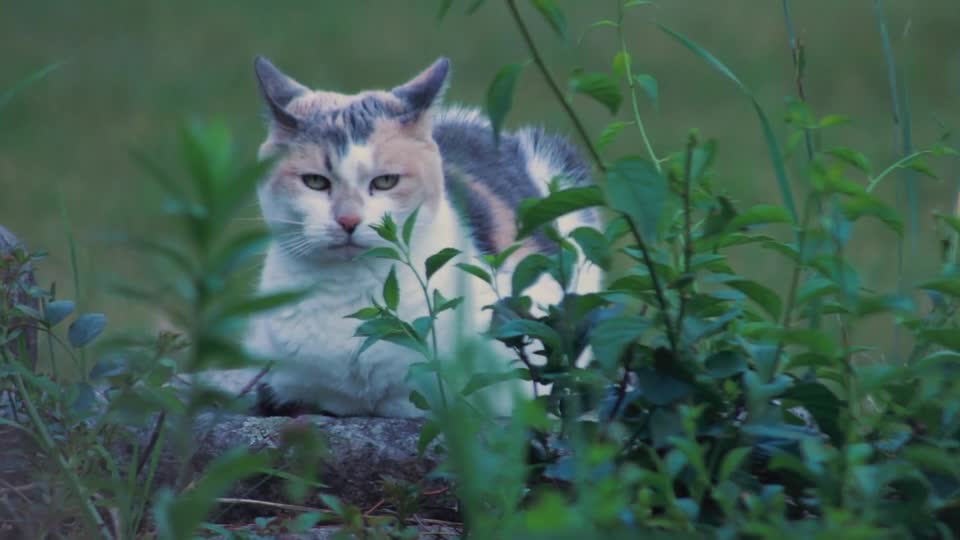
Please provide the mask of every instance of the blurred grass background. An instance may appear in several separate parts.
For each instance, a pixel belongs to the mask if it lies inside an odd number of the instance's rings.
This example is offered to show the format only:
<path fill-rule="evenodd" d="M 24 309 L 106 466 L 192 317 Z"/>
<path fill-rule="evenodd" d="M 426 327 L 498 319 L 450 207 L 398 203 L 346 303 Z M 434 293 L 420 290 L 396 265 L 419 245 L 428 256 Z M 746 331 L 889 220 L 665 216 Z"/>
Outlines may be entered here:
<path fill-rule="evenodd" d="M 59 62 L 61 67 L 0 110 L 0 222 L 20 235 L 31 247 L 51 253 L 40 275 L 42 283 L 57 282 L 61 297 L 78 297 L 84 309 L 106 311 L 114 328 L 149 322 L 148 315 L 107 291 L 108 274 L 118 274 L 134 281 L 150 281 L 153 269 L 138 263 L 137 254 L 103 241 L 114 230 L 164 234 L 157 193 L 130 156 L 130 149 L 143 149 L 174 166 L 176 128 L 183 119 L 222 118 L 234 131 L 241 156 L 252 157 L 265 131 L 252 73 L 252 56 L 263 54 L 308 85 L 341 91 L 391 86 L 407 79 L 438 56 L 450 56 L 455 70 L 447 100 L 482 106 L 487 85 L 500 65 L 528 58 L 502 1 L 490 0 L 472 17 L 463 15 L 470 2 L 458 0 L 442 24 L 435 19 L 440 0 L 320 0 L 272 3 L 258 1 L 72 2 L 64 0 L 0 1 L 0 46 L 5 51 L 0 89 L 46 65 Z M 690 127 L 720 141 L 717 169 L 729 193 L 746 203 L 780 201 L 758 123 L 747 99 L 731 84 L 656 28 L 657 21 L 688 35 L 722 59 L 755 91 L 785 141 L 784 98 L 795 91 L 781 3 L 776 0 L 661 0 L 658 7 L 629 10 L 627 36 L 636 68 L 658 78 L 662 103 L 658 113 L 645 102 L 642 109 L 658 154 L 680 150 Z M 865 152 L 879 171 L 895 159 L 889 88 L 871 1 L 796 0 L 793 14 L 799 38 L 807 46 L 807 95 L 817 114 L 840 113 L 854 122 L 826 133 L 825 145 L 846 145 Z M 938 122 L 960 126 L 960 8 L 955 0 L 903 0 L 886 2 L 891 34 L 910 88 L 916 147 L 931 144 L 941 132 Z M 557 77 L 579 66 L 591 71 L 608 70 L 617 47 L 615 33 L 607 27 L 590 31 L 578 47 L 576 41 L 593 20 L 616 17 L 615 1 L 560 0 L 570 24 L 571 40 L 558 41 L 537 13 L 522 1 L 523 12 Z M 943 181 L 920 178 L 922 233 L 914 256 L 908 251 L 907 280 L 931 275 L 939 266 L 939 242 L 930 211 L 951 209 L 959 170 L 949 161 L 933 162 Z M 895 286 L 895 236 L 883 227 L 857 225 L 854 254 L 866 285 L 882 289 Z M 569 134 L 569 124 L 536 72 L 529 69 L 523 76 L 508 125 L 536 122 Z M 790 271 L 782 259 L 752 250 L 750 258 L 737 258 L 738 268 L 773 285 L 782 283 Z M 60 191 L 79 245 L 83 291 L 72 291 L 68 248 L 57 200 Z M 578 96 L 575 103 L 595 135 L 613 118 L 599 105 Z M 607 154 L 644 153 L 639 139 L 629 127 Z M 891 201 L 895 195 L 894 181 L 880 189 Z M 890 332 L 878 325 L 879 342 Z M 790 169 L 798 171 L 803 160 L 794 159 Z M 619 116 L 628 120 L 627 105 Z"/>

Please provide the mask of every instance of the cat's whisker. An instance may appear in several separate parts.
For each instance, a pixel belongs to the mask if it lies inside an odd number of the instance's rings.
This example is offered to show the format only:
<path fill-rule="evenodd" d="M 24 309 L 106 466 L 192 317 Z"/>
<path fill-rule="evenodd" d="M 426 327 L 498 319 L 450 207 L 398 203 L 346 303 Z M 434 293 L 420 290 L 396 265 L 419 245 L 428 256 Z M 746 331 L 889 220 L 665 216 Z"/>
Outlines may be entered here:
<path fill-rule="evenodd" d="M 268 220 L 262 217 L 251 217 L 247 218 L 243 217 L 239 217 L 235 218 L 232 218 L 236 221 L 253 221 L 267 223 L 279 223 L 297 225 L 303 226 L 307 224 L 305 222 L 289 220 L 277 219 L 272 219 Z"/>

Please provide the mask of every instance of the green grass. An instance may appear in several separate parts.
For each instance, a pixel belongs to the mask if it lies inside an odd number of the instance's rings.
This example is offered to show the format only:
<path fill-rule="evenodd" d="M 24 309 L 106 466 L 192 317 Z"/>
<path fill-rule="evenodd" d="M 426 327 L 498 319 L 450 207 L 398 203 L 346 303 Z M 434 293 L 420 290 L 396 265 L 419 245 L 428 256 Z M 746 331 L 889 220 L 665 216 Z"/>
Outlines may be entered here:
<path fill-rule="evenodd" d="M 453 59 L 453 82 L 447 99 L 482 106 L 487 85 L 502 64 L 525 61 L 520 35 L 510 29 L 507 8 L 502 2 L 488 2 L 469 20 L 462 15 L 469 2 L 455 2 L 443 23 L 435 23 L 439 1 L 349 3 L 325 0 L 270 6 L 250 0 L 229 3 L 174 1 L 144 5 L 121 2 L 77 3 L 62 1 L 21 2 L 1 2 L 0 44 L 7 53 L 0 81 L 2 89 L 52 63 L 62 63 L 58 69 L 17 96 L 0 113 L 0 222 L 52 256 L 40 281 L 56 281 L 65 293 L 73 277 L 56 194 L 61 189 L 79 249 L 79 266 L 86 283 L 79 298 L 86 307 L 105 310 L 118 327 L 153 321 L 126 301 L 108 294 L 104 276 L 111 272 L 147 281 L 152 274 L 124 249 L 104 241 L 115 230 L 162 235 L 155 218 L 159 197 L 129 153 L 137 147 L 172 156 L 176 125 L 184 117 L 222 117 L 238 135 L 241 150 L 251 156 L 264 132 L 250 64 L 259 52 L 314 86 L 349 91 L 398 83 L 442 54 Z M 704 138 L 720 137 L 722 146 L 717 167 L 731 194 L 748 202 L 779 200 L 777 181 L 766 155 L 763 134 L 749 118 L 752 106 L 733 85 L 655 28 L 658 22 L 692 37 L 726 63 L 754 93 L 783 141 L 783 97 L 794 94 L 792 65 L 781 3 L 731 0 L 716 8 L 697 0 L 663 0 L 658 7 L 628 10 L 626 39 L 635 71 L 653 74 L 660 81 L 661 111 L 640 103 L 647 131 L 658 154 L 682 146 L 689 128 L 699 127 Z M 885 62 L 870 3 L 806 0 L 793 3 L 793 21 L 808 58 L 805 79 L 808 100 L 819 114 L 837 112 L 852 116 L 853 124 L 834 130 L 825 143 L 850 145 L 868 153 L 878 171 L 896 159 Z M 960 126 L 960 43 L 954 38 L 960 19 L 954 0 L 891 1 L 885 10 L 894 50 L 908 46 L 910 62 L 901 66 L 909 83 L 915 145 L 922 148 L 939 134 L 937 120 Z M 523 2 L 521 7 L 550 67 L 559 78 L 577 66 L 596 71 L 608 70 L 619 40 L 610 28 L 592 29 L 578 49 L 574 43 L 584 31 L 584 21 L 616 17 L 615 2 L 561 1 L 571 23 L 567 44 Z M 522 75 L 508 126 L 531 121 L 572 134 L 571 127 L 540 77 L 530 70 Z M 865 226 L 856 233 L 866 237 L 852 257 L 869 285 L 886 288 L 896 285 L 895 238 L 882 227 Z M 908 258 L 905 278 L 930 274 L 936 267 L 938 242 L 928 213 L 919 216 L 918 268 Z M 955 186 L 919 177 L 920 209 L 949 211 Z M 740 260 L 743 271 L 773 284 L 783 283 L 789 270 L 775 254 L 765 260 Z M 611 118 L 601 106 L 579 96 L 573 100 L 595 137 Z M 606 152 L 608 156 L 647 152 L 629 128 Z M 878 189 L 892 201 L 897 186 L 891 181 Z M 803 165 L 802 149 L 787 166 L 796 170 Z M 631 120 L 629 107 L 621 108 L 621 118 Z M 934 164 L 945 174 L 952 170 L 942 162 Z M 909 39 L 902 33 L 909 19 Z"/>

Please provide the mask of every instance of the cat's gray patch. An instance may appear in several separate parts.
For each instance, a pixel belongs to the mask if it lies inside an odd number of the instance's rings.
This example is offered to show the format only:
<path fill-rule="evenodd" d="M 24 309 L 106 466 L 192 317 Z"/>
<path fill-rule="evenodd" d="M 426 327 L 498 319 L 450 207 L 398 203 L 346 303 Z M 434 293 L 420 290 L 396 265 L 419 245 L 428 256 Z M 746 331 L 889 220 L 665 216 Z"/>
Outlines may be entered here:
<path fill-rule="evenodd" d="M 490 207 L 490 200 L 472 195 L 472 190 L 466 189 L 458 182 L 479 182 L 508 206 L 515 209 L 524 199 L 543 197 L 539 182 L 546 182 L 551 179 L 534 179 L 528 174 L 527 161 L 530 157 L 523 150 L 524 138 L 528 142 L 527 147 L 547 161 L 559 165 L 569 186 L 583 184 L 590 182 L 589 169 L 572 144 L 562 137 L 550 135 L 538 128 L 528 128 L 514 133 L 501 134 L 499 145 L 495 147 L 490 124 L 467 115 L 452 115 L 448 118 L 441 117 L 434 128 L 433 134 L 443 156 L 446 187 L 460 210 L 469 220 L 475 243 L 480 250 L 486 253 L 496 252 L 497 247 L 494 241 L 494 213 Z M 533 236 L 539 249 L 549 253 L 556 251 L 557 245 L 541 233 Z"/>

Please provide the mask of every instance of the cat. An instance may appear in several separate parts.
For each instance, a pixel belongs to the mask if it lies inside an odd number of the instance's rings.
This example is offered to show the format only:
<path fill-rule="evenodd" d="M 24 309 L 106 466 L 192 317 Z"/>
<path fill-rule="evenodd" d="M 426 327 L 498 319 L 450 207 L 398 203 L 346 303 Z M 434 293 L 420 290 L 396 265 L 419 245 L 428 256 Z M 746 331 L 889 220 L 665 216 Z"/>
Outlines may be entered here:
<path fill-rule="evenodd" d="M 317 411 L 336 416 L 418 417 L 423 414 L 410 400 L 409 365 L 424 360 L 418 353 L 381 340 L 357 355 L 364 338 L 353 336 L 360 321 L 345 317 L 380 298 L 380 291 L 394 261 L 361 256 L 369 248 L 388 245 L 373 228 L 388 214 L 400 225 L 418 209 L 410 250 L 414 266 L 423 269 L 426 257 L 447 246 L 464 252 L 434 275 L 429 283 L 448 298 L 458 295 L 457 285 L 468 285 L 459 316 L 448 310 L 435 322 L 441 359 L 453 354 L 451 339 L 459 330 L 476 335 L 488 326 L 491 312 L 481 310 L 498 299 L 489 286 L 454 267 L 457 261 L 475 262 L 477 254 L 501 252 L 517 241 L 516 207 L 523 199 L 544 197 L 556 177 L 566 186 L 590 182 L 590 170 L 569 141 L 534 127 L 502 134 L 495 145 L 490 122 L 475 109 L 441 106 L 451 63 L 442 57 L 411 80 L 390 90 L 361 92 L 353 95 L 310 90 L 261 57 L 254 59 L 256 80 L 267 110 L 268 135 L 258 151 L 261 158 L 275 159 L 273 168 L 258 186 L 259 205 L 272 234 L 259 285 L 260 292 L 309 287 L 309 295 L 296 303 L 252 319 L 246 343 L 249 352 L 276 362 L 257 388 L 257 414 L 290 415 Z M 398 313 L 406 321 L 429 313 L 416 277 L 400 264 L 395 265 L 401 296 Z M 509 291 L 509 267 L 530 252 L 556 252 L 556 245 L 541 234 L 528 237 L 496 279 Z M 560 301 L 564 292 L 552 279 L 542 278 L 525 292 L 540 306 Z M 581 293 L 599 290 L 600 269 L 585 263 L 577 268 L 570 290 Z M 594 226 L 597 220 L 591 212 L 583 211 L 560 218 L 557 230 L 566 235 L 579 226 Z"/>

